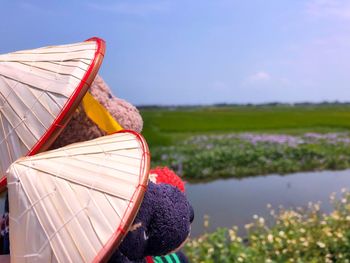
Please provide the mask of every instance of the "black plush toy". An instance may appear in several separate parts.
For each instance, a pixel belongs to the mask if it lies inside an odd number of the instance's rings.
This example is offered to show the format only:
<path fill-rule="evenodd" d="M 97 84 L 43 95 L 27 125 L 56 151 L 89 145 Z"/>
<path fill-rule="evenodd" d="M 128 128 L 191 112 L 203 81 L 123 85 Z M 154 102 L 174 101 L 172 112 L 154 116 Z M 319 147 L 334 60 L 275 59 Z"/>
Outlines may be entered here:
<path fill-rule="evenodd" d="M 186 240 L 190 232 L 190 225 L 194 217 L 194 212 L 185 195 L 177 187 L 166 184 L 155 184 L 150 182 L 139 211 L 128 233 L 112 257 L 109 262 L 133 263 L 140 262 L 153 262 L 149 259 L 145 258 L 147 256 L 156 256 L 165 255 L 179 249 Z M 168 256 L 169 258 L 174 257 L 179 257 L 173 262 L 187 262 L 186 258 L 182 253 L 172 256 Z"/>

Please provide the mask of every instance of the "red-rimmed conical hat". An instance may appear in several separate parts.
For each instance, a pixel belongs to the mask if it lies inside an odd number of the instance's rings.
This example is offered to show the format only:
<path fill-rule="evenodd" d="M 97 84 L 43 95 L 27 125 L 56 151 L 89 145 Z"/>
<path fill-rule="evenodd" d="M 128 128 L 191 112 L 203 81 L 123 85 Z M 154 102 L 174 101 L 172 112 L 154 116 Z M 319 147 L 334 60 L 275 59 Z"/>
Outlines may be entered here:
<path fill-rule="evenodd" d="M 30 50 L 20 51 L 3 55 L 0 55 L 0 185 L 1 191 L 6 185 L 6 179 L 4 175 L 10 164 L 20 157 L 37 153 L 47 149 L 59 134 L 68 121 L 95 77 L 102 62 L 105 50 L 104 40 L 93 38 L 84 42 L 69 45 L 53 46 Z"/>
<path fill-rule="evenodd" d="M 84 142 L 70 145 L 65 147 L 31 156 L 22 158 L 12 164 L 8 170 L 8 191 L 9 191 L 11 262 L 97 262 L 106 261 L 110 255 L 117 247 L 135 217 L 143 197 L 148 182 L 149 166 L 149 154 L 147 145 L 142 136 L 134 132 L 120 132 L 115 134 Z"/>

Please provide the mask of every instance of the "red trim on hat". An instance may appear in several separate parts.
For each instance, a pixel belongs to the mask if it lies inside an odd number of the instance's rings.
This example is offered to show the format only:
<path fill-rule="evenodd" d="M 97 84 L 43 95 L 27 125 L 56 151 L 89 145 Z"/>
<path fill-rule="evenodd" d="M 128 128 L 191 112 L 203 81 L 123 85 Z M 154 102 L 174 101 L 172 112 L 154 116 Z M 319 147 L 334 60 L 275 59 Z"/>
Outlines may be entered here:
<path fill-rule="evenodd" d="M 116 133 L 130 133 L 136 136 L 141 146 L 143 154 L 142 153 L 142 158 L 139 177 L 139 184 L 134 192 L 126 210 L 124 214 L 121 219 L 122 223 L 112 235 L 108 241 L 99 252 L 94 259 L 93 263 L 103 262 L 107 262 L 108 260 L 116 250 L 129 229 L 137 214 L 145 193 L 147 188 L 148 183 L 148 179 L 150 164 L 150 155 L 149 151 L 148 146 L 143 136 L 134 131 L 123 130 Z"/>

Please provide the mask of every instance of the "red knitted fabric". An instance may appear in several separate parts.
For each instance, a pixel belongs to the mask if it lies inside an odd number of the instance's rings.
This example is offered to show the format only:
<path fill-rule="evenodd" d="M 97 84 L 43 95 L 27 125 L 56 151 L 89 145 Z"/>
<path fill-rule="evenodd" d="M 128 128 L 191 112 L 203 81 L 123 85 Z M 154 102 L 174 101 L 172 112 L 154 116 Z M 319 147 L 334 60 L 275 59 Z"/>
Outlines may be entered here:
<path fill-rule="evenodd" d="M 158 184 L 163 183 L 172 185 L 178 188 L 181 192 L 185 192 L 185 184 L 183 180 L 173 171 L 170 169 L 166 167 L 157 167 L 154 169 L 150 170 L 150 174 L 156 174 L 156 183 Z"/>

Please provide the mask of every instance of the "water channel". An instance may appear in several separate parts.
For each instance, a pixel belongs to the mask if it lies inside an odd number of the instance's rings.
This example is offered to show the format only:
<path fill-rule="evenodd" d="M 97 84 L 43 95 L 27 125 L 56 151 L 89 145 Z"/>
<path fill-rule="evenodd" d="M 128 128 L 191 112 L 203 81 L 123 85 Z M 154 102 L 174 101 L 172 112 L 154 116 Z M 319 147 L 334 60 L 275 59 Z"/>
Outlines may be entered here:
<path fill-rule="evenodd" d="M 243 236 L 245 235 L 244 225 L 253 221 L 252 217 L 256 214 L 265 218 L 269 216 L 269 211 L 266 206 L 270 203 L 274 209 L 281 205 L 286 208 L 302 206 L 303 207 L 307 206 L 308 202 L 314 202 L 321 201 L 321 210 L 325 212 L 331 211 L 332 207 L 329 201 L 329 197 L 332 192 L 340 193 L 342 188 L 350 189 L 350 170 L 334 171 L 310 172 L 298 173 L 280 176 L 281 175 L 273 175 L 252 177 L 241 179 L 218 180 L 207 183 L 199 183 L 193 184 L 187 183 L 186 188 L 187 195 L 195 211 L 195 220 L 192 225 L 192 236 L 197 236 L 204 232 L 203 219 L 204 215 L 209 215 L 209 232 L 214 230 L 218 227 L 230 227 L 234 225 L 239 227 L 239 234 Z"/>

